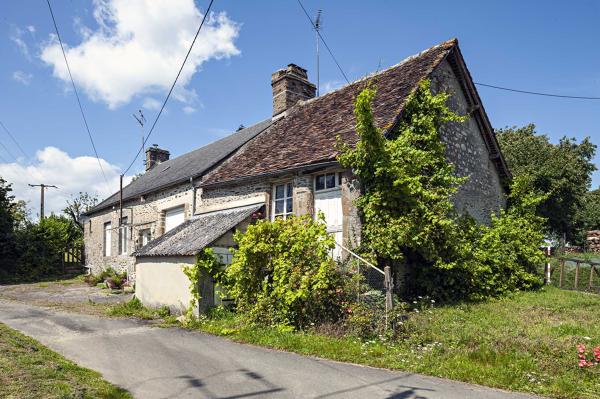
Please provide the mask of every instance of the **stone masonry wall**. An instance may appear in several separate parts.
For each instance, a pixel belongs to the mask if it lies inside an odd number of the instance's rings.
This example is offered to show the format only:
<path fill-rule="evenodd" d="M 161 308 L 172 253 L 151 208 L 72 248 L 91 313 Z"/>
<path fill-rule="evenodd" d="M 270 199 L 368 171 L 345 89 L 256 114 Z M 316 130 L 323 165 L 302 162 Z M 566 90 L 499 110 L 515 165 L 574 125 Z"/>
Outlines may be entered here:
<path fill-rule="evenodd" d="M 127 254 L 119 255 L 119 209 L 118 205 L 94 215 L 84 224 L 84 233 L 86 257 L 86 264 L 94 275 L 109 267 L 121 272 L 126 270 L 131 281 L 135 281 L 135 259 L 131 254 L 140 246 L 140 230 L 150 229 L 152 239 L 156 238 L 164 233 L 164 212 L 168 209 L 183 205 L 185 210 L 185 220 L 191 216 L 193 190 L 188 182 L 144 197 L 128 201 L 123 206 L 123 216 L 128 218 L 128 232 Z M 112 231 L 111 236 L 111 256 L 104 256 L 103 248 L 104 232 L 104 226 L 105 222 L 111 222 Z"/>
<path fill-rule="evenodd" d="M 506 195 L 501 183 L 498 171 L 492 162 L 481 132 L 475 120 L 471 118 L 463 124 L 450 123 L 442 130 L 442 139 L 447 145 L 447 158 L 456 166 L 456 173 L 460 176 L 468 176 L 469 180 L 462 185 L 455 196 L 455 205 L 460 213 L 466 212 L 482 223 L 489 223 L 491 212 L 498 213 L 500 209 L 506 206 Z M 451 67 L 447 61 L 443 61 L 434 72 L 431 78 L 433 92 L 446 91 L 452 95 L 449 100 L 449 105 L 451 109 L 461 115 L 468 114 L 468 104 L 461 87 Z"/>

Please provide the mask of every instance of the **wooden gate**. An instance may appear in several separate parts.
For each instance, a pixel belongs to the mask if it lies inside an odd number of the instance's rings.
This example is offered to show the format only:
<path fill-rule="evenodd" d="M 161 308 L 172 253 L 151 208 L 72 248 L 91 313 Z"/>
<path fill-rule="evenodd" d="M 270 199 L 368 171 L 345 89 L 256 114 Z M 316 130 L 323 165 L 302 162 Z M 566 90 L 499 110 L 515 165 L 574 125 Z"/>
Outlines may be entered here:
<path fill-rule="evenodd" d="M 72 275 L 81 274 L 84 270 L 85 259 L 84 256 L 84 249 L 82 245 L 76 244 L 69 244 L 63 253 L 62 260 L 62 268 L 63 274 L 68 275 Z"/>

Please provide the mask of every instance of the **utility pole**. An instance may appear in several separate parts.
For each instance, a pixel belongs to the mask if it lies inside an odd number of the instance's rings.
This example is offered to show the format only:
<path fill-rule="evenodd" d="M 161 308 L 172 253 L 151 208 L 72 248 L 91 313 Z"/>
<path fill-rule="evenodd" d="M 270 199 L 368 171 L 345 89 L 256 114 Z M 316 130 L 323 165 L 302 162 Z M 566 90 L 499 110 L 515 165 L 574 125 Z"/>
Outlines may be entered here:
<path fill-rule="evenodd" d="M 40 221 L 44 219 L 45 215 L 44 214 L 45 191 L 46 188 L 54 188 L 58 189 L 58 187 L 54 185 L 49 185 L 45 184 L 41 183 L 43 184 L 29 184 L 30 187 L 40 187 L 40 194 L 41 192 L 40 201 Z"/>

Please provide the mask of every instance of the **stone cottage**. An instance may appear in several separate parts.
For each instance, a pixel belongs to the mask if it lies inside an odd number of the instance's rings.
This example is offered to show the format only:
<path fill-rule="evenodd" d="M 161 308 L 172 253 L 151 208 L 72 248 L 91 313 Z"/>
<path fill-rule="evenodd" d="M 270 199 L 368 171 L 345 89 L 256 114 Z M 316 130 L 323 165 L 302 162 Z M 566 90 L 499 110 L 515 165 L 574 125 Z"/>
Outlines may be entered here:
<path fill-rule="evenodd" d="M 455 164 L 458 175 L 470 177 L 453 199 L 459 211 L 468 213 L 482 223 L 488 222 L 491 214 L 505 206 L 505 195 L 509 172 L 456 40 L 451 40 L 428 49 L 394 66 L 319 97 L 315 99 L 315 86 L 309 82 L 306 70 L 292 64 L 272 74 L 273 116 L 267 120 L 207 146 L 169 161 L 163 161 L 169 155 L 157 148 L 150 148 L 147 156 L 150 170 L 123 190 L 127 206 L 121 226 L 111 234 L 118 223 L 118 195 L 109 198 L 89 213 L 90 220 L 85 232 L 88 263 L 93 272 L 109 266 L 127 269 L 136 280 L 136 295 L 146 304 L 152 306 L 168 305 L 181 311 L 189 301 L 189 282 L 181 270 L 183 265 L 193 263 L 197 253 L 206 247 L 213 247 L 225 264 L 230 262 L 233 230 L 244 228 L 255 217 L 273 218 L 324 212 L 328 230 L 339 244 L 351 245 L 360 240 L 360 219 L 352 201 L 359 195 L 359 185 L 350 171 L 341 167 L 337 161 L 335 144 L 338 136 L 350 145 L 357 141 L 353 111 L 356 94 L 369 83 L 375 84 L 378 90 L 373 103 L 373 111 L 377 125 L 385 130 L 393 128 L 401 113 L 404 102 L 423 79 L 430 79 L 433 92 L 445 91 L 451 94 L 450 107 L 459 114 L 471 116 L 465 124 L 449 124 L 443 129 L 442 138 L 447 145 L 447 158 Z M 221 301 L 218 290 L 210 281 L 202 281 L 203 309 Z M 331 255 L 338 260 L 345 256 L 345 251 L 338 245 Z"/>

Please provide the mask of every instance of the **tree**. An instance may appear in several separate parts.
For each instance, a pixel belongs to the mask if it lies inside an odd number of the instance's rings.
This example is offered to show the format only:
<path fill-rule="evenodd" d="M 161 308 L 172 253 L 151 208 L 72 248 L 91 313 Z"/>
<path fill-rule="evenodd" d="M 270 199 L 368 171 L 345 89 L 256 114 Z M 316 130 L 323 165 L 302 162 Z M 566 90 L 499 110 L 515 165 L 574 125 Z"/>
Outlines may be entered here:
<path fill-rule="evenodd" d="M 548 195 L 539 208 L 540 215 L 547 219 L 548 232 L 558 238 L 566 237 L 568 241 L 578 241 L 581 226 L 577 214 L 583 203 L 585 195 L 591 184 L 591 175 L 596 168 L 592 161 L 595 154 L 596 146 L 588 138 L 583 139 L 579 144 L 575 138 L 562 137 L 557 144 L 552 144 L 546 135 L 537 133 L 534 123 L 520 128 L 514 127 L 497 130 L 497 136 L 510 170 L 514 176 L 527 176 L 531 184 L 531 188 Z"/>
<path fill-rule="evenodd" d="M 72 220 L 73 223 L 82 231 L 83 231 L 82 215 L 89 210 L 99 202 L 97 197 L 81 191 L 77 197 L 72 197 L 71 200 L 67 200 L 67 206 L 63 209 L 63 213 Z"/>
<path fill-rule="evenodd" d="M 592 191 L 587 192 L 584 196 L 581 207 L 578 212 L 577 218 L 581 228 L 581 234 L 580 241 L 584 241 L 586 238 L 586 232 L 590 230 L 600 230 L 600 188 Z"/>
<path fill-rule="evenodd" d="M 15 255 L 15 237 L 14 232 L 15 222 L 14 218 L 15 212 L 15 207 L 14 196 L 11 195 L 12 189 L 11 184 L 7 183 L 4 179 L 0 177 L 0 270 L 7 270 L 13 266 Z"/>

